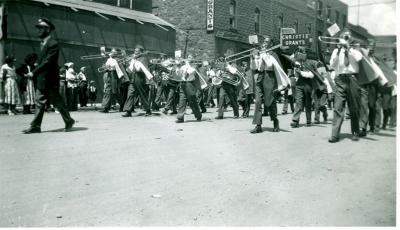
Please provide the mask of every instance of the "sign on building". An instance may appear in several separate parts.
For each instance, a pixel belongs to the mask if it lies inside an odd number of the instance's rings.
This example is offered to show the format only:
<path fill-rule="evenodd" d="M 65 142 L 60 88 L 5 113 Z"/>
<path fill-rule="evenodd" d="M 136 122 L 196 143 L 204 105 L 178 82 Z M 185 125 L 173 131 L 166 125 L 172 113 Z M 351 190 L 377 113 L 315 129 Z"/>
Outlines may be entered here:
<path fill-rule="evenodd" d="M 335 36 L 339 31 L 340 33 L 340 29 L 339 27 L 336 23 L 334 24 L 327 29 L 328 32 L 331 37 Z"/>
<path fill-rule="evenodd" d="M 282 46 L 292 48 L 296 48 L 299 46 L 307 46 L 310 44 L 310 40 L 311 38 L 310 34 L 282 34 L 281 41 L 282 39 Z"/>
<path fill-rule="evenodd" d="M 214 0 L 207 0 L 207 23 L 206 28 L 207 32 L 210 32 L 214 30 Z"/>

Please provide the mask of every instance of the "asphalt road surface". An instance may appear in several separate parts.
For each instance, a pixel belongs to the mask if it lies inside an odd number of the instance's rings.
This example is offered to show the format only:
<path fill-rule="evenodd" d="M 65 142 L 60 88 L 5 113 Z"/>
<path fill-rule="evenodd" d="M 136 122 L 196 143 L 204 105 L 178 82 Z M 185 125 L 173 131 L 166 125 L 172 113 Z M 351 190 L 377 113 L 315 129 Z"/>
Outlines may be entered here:
<path fill-rule="evenodd" d="M 331 124 L 314 125 L 310 127 L 290 128 L 291 114 L 280 116 L 281 133 L 272 133 L 272 123 L 268 117 L 264 117 L 264 133 L 251 135 L 251 118 L 234 120 L 231 111 L 227 112 L 225 120 L 213 120 L 216 115 L 215 109 L 210 109 L 201 122 L 194 122 L 194 115 L 187 115 L 185 124 L 175 124 L 175 116 L 159 114 L 147 117 L 137 113 L 131 118 L 122 118 L 120 113 L 103 114 L 93 111 L 73 112 L 72 116 L 78 121 L 73 131 L 66 133 L 62 131 L 64 125 L 59 114 L 45 113 L 41 134 L 23 135 L 20 131 L 28 126 L 33 115 L 0 116 L 0 227 L 117 226 L 375 226 L 396 226 L 396 131 L 392 129 L 384 130 L 355 142 L 351 140 L 349 119 L 342 125 L 342 139 L 338 144 L 327 143 L 331 130 Z M 303 113 L 301 123 L 305 119 Z"/>

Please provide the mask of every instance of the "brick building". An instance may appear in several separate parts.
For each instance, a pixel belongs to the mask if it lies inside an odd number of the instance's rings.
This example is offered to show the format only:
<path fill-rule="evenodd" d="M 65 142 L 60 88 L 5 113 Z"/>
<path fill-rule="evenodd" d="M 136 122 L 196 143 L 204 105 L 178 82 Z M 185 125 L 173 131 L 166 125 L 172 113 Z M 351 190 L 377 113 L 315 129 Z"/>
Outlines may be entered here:
<path fill-rule="evenodd" d="M 326 35 L 326 29 L 335 22 L 342 28 L 347 25 L 347 5 L 338 0 L 280 0 L 187 0 L 183 1 L 177 0 L 153 0 L 153 13 L 158 16 L 169 21 L 178 27 L 176 47 L 184 53 L 194 53 L 198 59 L 205 58 L 212 58 L 223 56 L 228 49 L 232 49 L 235 53 L 251 48 L 248 38 L 249 35 L 259 35 L 260 39 L 262 35 L 269 35 L 274 39 L 275 43 L 279 43 L 281 28 L 293 28 L 298 33 L 306 33 L 310 34 L 312 39 L 309 47 L 312 52 L 318 51 L 316 41 L 318 35 Z M 207 24 L 214 24 L 207 29 Z M 211 17 L 210 21 L 206 20 Z"/>

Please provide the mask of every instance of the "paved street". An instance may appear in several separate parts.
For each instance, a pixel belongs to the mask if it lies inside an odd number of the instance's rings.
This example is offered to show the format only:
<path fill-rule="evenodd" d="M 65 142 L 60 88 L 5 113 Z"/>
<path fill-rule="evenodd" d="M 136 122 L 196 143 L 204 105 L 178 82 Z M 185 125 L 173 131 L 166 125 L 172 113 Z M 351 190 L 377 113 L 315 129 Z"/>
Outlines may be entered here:
<path fill-rule="evenodd" d="M 0 227 L 117 226 L 177 226 L 181 225 L 208 226 L 394 226 L 396 222 L 396 133 L 394 129 L 385 130 L 356 142 L 351 141 L 349 120 L 345 121 L 342 128 L 342 140 L 335 144 L 327 143 L 331 129 L 330 123 L 292 129 L 289 125 L 292 115 L 279 116 L 282 132 L 272 133 L 272 124 L 268 117 L 264 119 L 264 132 L 256 135 L 250 135 L 251 119 L 232 120 L 232 110 L 226 113 L 226 119 L 219 121 L 213 120 L 216 115 L 215 109 L 209 109 L 201 123 L 194 121 L 193 115 L 187 115 L 185 124 L 176 124 L 174 116 L 158 114 L 148 118 L 136 113 L 134 118 L 121 118 L 120 113 L 103 114 L 93 111 L 73 112 L 72 116 L 78 121 L 73 132 L 62 132 L 63 124 L 60 114 L 46 113 L 41 134 L 23 135 L 20 130 L 27 128 L 33 115 L 0 116 Z M 306 118 L 303 113 L 301 123 Z"/>

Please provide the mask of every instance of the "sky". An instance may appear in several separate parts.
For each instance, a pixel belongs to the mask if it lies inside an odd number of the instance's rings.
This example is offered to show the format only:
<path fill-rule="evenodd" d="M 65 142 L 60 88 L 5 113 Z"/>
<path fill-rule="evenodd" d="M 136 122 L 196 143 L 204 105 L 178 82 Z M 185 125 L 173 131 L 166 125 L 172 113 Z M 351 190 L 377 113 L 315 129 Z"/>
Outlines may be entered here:
<path fill-rule="evenodd" d="M 368 30 L 372 35 L 396 35 L 396 4 L 395 0 L 339 0 L 345 3 L 349 6 L 348 15 L 348 21 L 353 24 L 362 26 Z M 363 6 L 363 4 L 377 3 L 381 3 L 384 2 L 393 2 L 389 4 L 381 4 L 367 5 Z M 360 7 L 354 6 L 359 4 L 360 2 Z M 359 11 L 359 19 L 358 16 L 358 9 Z"/>

